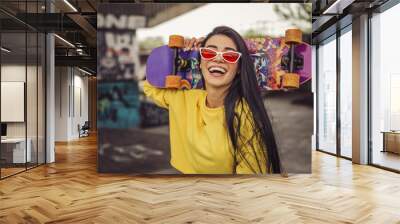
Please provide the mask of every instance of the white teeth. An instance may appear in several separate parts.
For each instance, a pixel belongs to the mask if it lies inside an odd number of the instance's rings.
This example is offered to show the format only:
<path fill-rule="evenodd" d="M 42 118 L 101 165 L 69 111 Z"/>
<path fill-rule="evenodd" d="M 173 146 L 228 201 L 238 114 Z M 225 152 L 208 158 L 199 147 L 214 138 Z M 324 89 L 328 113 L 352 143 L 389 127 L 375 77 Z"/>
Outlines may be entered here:
<path fill-rule="evenodd" d="M 209 72 L 220 72 L 224 74 L 225 72 L 226 74 L 226 70 L 224 68 L 218 67 L 210 67 L 209 70 Z"/>

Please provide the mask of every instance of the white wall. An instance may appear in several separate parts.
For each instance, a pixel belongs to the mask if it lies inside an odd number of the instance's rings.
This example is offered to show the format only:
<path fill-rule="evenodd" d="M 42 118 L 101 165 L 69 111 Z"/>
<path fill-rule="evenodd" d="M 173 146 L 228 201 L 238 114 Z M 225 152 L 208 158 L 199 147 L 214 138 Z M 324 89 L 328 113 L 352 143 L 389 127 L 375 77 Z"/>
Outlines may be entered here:
<path fill-rule="evenodd" d="M 1 65 L 1 81 L 11 81 L 26 82 L 25 78 L 26 74 L 26 68 L 29 76 L 31 74 L 36 74 L 36 67 L 30 66 L 25 67 L 25 65 L 20 65 L 16 64 L 12 65 Z M 25 122 L 11 122 L 7 124 L 7 137 L 25 137 Z M 34 101 L 32 97 L 36 98 L 36 89 L 28 88 L 27 97 L 28 97 L 27 102 L 29 104 Z M 35 120 L 36 124 L 36 114 L 28 113 L 28 122 Z M 27 106 L 34 106 L 36 109 L 36 101 L 34 105 L 29 105 Z M 5 110 L 8 108 L 1 108 L 1 110 Z M 34 126 L 32 125 L 28 125 L 28 128 Z M 30 84 L 33 82 L 30 79 Z M 37 85 L 36 82 L 32 84 Z M 29 134 L 28 132 L 28 137 L 30 137 Z M 33 90 L 31 91 L 28 90 Z"/>
<path fill-rule="evenodd" d="M 23 65 L 2 65 L 1 68 L 1 77 L 2 81 L 21 81 L 25 82 L 25 64 Z M 31 67 L 28 66 L 28 71 Z"/>
<path fill-rule="evenodd" d="M 68 119 L 69 115 L 68 111 L 69 105 L 68 99 L 69 101 L 68 90 L 70 81 L 69 73 L 69 69 L 66 67 L 56 67 L 55 70 L 55 141 L 68 141 Z"/>
<path fill-rule="evenodd" d="M 31 143 L 30 147 L 32 152 L 32 161 L 36 163 L 36 157 L 39 158 L 39 163 L 44 163 L 44 133 L 45 135 L 44 127 L 45 123 L 44 118 L 44 94 L 45 90 L 43 89 L 44 85 L 44 76 L 41 66 L 31 65 L 25 66 L 25 64 L 3 64 L 1 67 L 1 81 L 18 82 L 24 82 L 26 85 L 26 108 L 24 105 L 21 112 L 26 113 L 26 121 L 22 122 L 7 122 L 7 137 L 12 138 L 23 138 L 27 136 Z M 1 108 L 1 110 L 10 110 L 10 108 Z M 40 153 L 38 157 L 36 153 Z M 2 96 L 3 98 L 8 96 Z"/>
<path fill-rule="evenodd" d="M 88 119 L 88 78 L 81 72 L 78 69 L 70 67 L 56 67 L 56 82 L 55 105 L 55 120 L 56 126 L 55 141 L 67 141 L 79 138 L 78 128 L 78 124 L 83 125 Z"/>
<path fill-rule="evenodd" d="M 81 110 L 81 114 L 77 109 L 77 107 L 75 107 L 75 119 L 73 125 L 73 136 L 78 139 L 78 131 L 77 127 L 79 123 L 81 127 L 86 121 L 90 120 L 89 119 L 88 114 L 89 101 L 88 103 L 89 96 L 88 98 L 88 76 L 84 76 L 86 75 L 75 68 L 75 80 L 74 84 L 76 88 L 74 89 L 80 88 L 81 94 L 80 92 Z M 75 99 L 77 100 L 76 96 Z M 74 93 L 77 94 L 77 92 Z"/>

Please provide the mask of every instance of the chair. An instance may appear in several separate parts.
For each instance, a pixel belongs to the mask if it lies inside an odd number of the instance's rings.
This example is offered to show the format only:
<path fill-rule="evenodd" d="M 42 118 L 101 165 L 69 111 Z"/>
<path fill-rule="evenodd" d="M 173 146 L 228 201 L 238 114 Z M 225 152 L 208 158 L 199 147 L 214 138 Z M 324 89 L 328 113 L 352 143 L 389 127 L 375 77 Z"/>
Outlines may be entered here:
<path fill-rule="evenodd" d="M 79 123 L 78 126 L 79 138 L 84 137 L 90 136 L 89 135 L 89 130 L 90 128 L 89 121 L 85 121 L 84 125 L 83 125 L 80 127 Z"/>

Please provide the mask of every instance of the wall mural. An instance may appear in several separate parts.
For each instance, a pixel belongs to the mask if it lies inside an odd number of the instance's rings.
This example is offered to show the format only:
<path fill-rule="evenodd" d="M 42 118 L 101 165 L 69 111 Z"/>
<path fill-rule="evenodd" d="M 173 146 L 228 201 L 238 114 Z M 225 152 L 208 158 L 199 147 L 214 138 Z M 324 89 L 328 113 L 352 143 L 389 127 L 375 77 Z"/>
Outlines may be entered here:
<path fill-rule="evenodd" d="M 251 169 L 241 169 L 235 161 L 241 160 L 229 147 L 224 147 L 224 143 L 229 143 L 230 139 L 222 124 L 212 130 L 207 129 L 205 121 L 201 122 L 202 116 L 196 115 L 199 103 L 181 114 L 172 111 L 187 102 L 182 101 L 171 109 L 164 97 L 154 97 L 158 94 L 165 94 L 165 88 L 167 77 L 173 70 L 173 63 L 177 63 L 176 78 L 180 77 L 180 90 L 174 90 L 176 94 L 190 95 L 191 91 L 208 91 L 201 88 L 208 82 L 203 77 L 199 51 L 185 51 L 178 49 L 176 53 L 156 36 L 146 39 L 147 43 L 153 43 L 151 49 L 140 49 L 137 37 L 138 29 L 144 28 L 147 22 L 142 11 L 150 4 L 116 4 L 107 3 L 99 5 L 98 12 L 98 143 L 98 172 L 105 172 L 148 174 L 208 174 L 223 173 L 258 172 Z M 271 121 L 280 157 L 280 162 L 284 172 L 295 173 L 311 173 L 311 137 L 313 130 L 313 94 L 311 90 L 311 50 L 305 34 L 307 29 L 296 29 L 285 37 L 285 31 L 294 27 L 283 20 L 276 22 L 278 31 L 271 32 L 272 28 L 264 29 L 258 26 L 248 31 L 238 30 L 245 41 L 243 46 L 248 49 L 251 66 L 254 66 L 255 85 L 253 89 L 260 92 Z M 180 122 L 186 116 L 189 123 L 199 121 L 201 126 L 183 129 L 179 129 Z M 226 155 L 218 163 L 218 156 L 210 156 L 213 150 L 217 152 L 226 150 Z M 243 16 L 254 17 L 255 9 L 242 10 Z M 257 7 L 273 11 L 274 4 L 257 4 Z M 186 30 L 170 25 L 179 31 L 171 30 L 168 35 L 179 34 Z M 154 3 L 151 7 L 162 9 L 166 5 Z M 299 10 L 310 8 L 310 4 L 305 6 L 297 3 Z M 235 55 L 220 55 L 230 61 Z M 184 140 L 177 143 L 173 141 L 176 136 Z M 240 4 L 226 4 L 227 7 L 236 7 Z M 264 12 L 259 19 L 268 19 Z M 217 134 L 205 135 L 207 131 L 215 132 Z M 211 31 L 218 24 L 208 30 L 204 35 Z M 154 40 L 159 41 L 154 46 Z M 239 26 L 246 27 L 246 23 Z M 155 95 L 148 92 L 155 91 Z M 149 88 L 149 85 L 157 88 Z"/>

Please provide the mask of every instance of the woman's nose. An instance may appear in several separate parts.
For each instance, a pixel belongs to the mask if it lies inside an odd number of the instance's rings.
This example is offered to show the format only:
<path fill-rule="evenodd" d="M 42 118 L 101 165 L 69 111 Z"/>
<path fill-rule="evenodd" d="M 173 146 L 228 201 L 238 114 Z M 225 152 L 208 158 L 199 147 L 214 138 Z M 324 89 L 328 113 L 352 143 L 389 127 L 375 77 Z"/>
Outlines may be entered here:
<path fill-rule="evenodd" d="M 214 61 L 221 62 L 225 61 L 223 59 L 222 54 L 217 54 L 217 55 L 214 59 Z"/>

